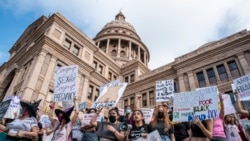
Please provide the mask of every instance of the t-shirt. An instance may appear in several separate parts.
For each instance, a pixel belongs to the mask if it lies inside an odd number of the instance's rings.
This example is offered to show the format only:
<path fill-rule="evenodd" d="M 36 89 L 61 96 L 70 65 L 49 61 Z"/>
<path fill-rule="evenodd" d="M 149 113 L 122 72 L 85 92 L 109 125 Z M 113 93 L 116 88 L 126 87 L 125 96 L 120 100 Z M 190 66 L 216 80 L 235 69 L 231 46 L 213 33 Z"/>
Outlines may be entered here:
<path fill-rule="evenodd" d="M 225 129 L 226 133 L 227 141 L 240 141 L 241 139 L 240 134 L 239 136 L 239 131 L 237 125 L 235 125 L 227 124 Z"/>
<path fill-rule="evenodd" d="M 130 141 L 134 141 L 140 138 L 141 136 L 142 138 L 142 133 L 148 133 L 148 129 L 147 125 L 139 126 L 138 127 L 134 125 L 133 125 L 131 130 L 130 131 L 129 135 L 128 136 L 128 137 Z"/>
<path fill-rule="evenodd" d="M 175 123 L 174 126 L 174 134 L 175 138 L 177 141 L 181 141 L 189 137 L 189 135 L 187 131 L 188 130 L 190 130 L 190 123 L 188 122 L 181 122 L 179 123 Z"/>
<path fill-rule="evenodd" d="M 221 118 L 218 118 L 214 119 L 213 131 L 212 136 L 215 137 L 224 137 L 225 138 L 226 137 L 225 134 L 224 130 L 223 121 Z"/>
<path fill-rule="evenodd" d="M 160 135 L 164 135 L 170 137 L 170 134 L 174 133 L 173 127 L 172 127 L 166 131 L 164 131 L 165 129 L 165 124 L 163 120 L 157 120 L 157 123 L 155 127 L 152 127 L 151 123 L 149 126 L 149 132 L 151 132 L 155 130 L 157 130 L 158 131 Z"/>
<path fill-rule="evenodd" d="M 33 127 L 37 127 L 38 126 L 37 119 L 33 117 L 29 117 L 27 118 L 20 120 L 22 119 L 16 119 L 13 121 L 7 124 L 7 126 L 9 129 L 8 133 L 13 134 L 17 134 L 18 131 L 26 131 L 31 132 Z"/>
<path fill-rule="evenodd" d="M 206 138 L 206 136 L 203 132 L 197 125 L 193 124 L 191 126 L 192 136 L 195 137 L 201 137 Z M 202 122 L 203 126 L 207 129 L 207 126 L 206 121 L 203 120 Z"/>
<path fill-rule="evenodd" d="M 55 126 L 54 124 L 54 129 L 56 129 L 56 131 L 54 131 L 53 136 L 51 141 L 72 141 L 72 133 L 71 135 L 72 127 L 72 123 L 71 121 L 66 124 L 62 127 L 60 127 L 59 123 L 60 125 L 59 121 L 56 121 Z"/>
<path fill-rule="evenodd" d="M 114 134 L 114 133 L 110 131 L 107 129 L 107 125 L 111 125 L 112 126 L 119 132 L 121 131 L 119 127 L 120 127 L 120 123 L 116 124 L 111 123 L 107 122 L 98 122 L 97 128 L 98 128 L 96 133 L 98 137 L 99 136 L 101 138 L 105 138 L 110 139 L 115 141 L 119 141 L 118 140 Z"/>

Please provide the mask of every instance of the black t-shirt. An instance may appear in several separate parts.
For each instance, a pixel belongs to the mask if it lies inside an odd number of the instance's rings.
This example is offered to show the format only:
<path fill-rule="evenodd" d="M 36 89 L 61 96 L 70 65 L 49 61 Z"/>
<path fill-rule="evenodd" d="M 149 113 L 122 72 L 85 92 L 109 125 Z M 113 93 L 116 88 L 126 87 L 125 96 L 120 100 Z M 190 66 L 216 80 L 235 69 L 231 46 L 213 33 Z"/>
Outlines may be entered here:
<path fill-rule="evenodd" d="M 176 133 L 174 133 L 176 141 L 181 141 L 189 137 L 189 135 L 187 131 L 188 130 L 190 130 L 191 126 L 190 128 L 190 123 L 188 122 L 181 122 L 179 123 L 175 123 L 174 126 L 174 132 Z"/>
<path fill-rule="evenodd" d="M 42 138 L 43 134 L 38 134 L 38 141 L 42 141 Z M 38 123 L 38 126 L 39 130 L 42 130 L 42 125 L 39 121 Z"/>
<path fill-rule="evenodd" d="M 165 124 L 163 120 L 157 120 L 157 123 L 155 127 L 152 127 L 151 123 L 149 126 L 149 132 L 151 132 L 155 130 L 157 130 L 158 131 L 160 135 L 165 135 L 169 137 L 170 137 L 170 134 L 174 133 L 173 127 L 172 127 L 165 132 L 164 130 L 165 128 Z"/>
<path fill-rule="evenodd" d="M 132 129 L 130 131 L 129 136 L 128 134 L 129 141 L 134 141 L 140 138 L 141 136 L 142 138 L 142 133 L 148 133 L 148 125 L 138 126 L 138 127 L 134 125 L 132 125 Z"/>
<path fill-rule="evenodd" d="M 193 137 L 206 137 L 202 130 L 197 126 L 198 125 L 193 124 L 191 125 L 191 129 Z M 206 121 L 202 121 L 203 126 L 207 129 L 207 126 Z"/>

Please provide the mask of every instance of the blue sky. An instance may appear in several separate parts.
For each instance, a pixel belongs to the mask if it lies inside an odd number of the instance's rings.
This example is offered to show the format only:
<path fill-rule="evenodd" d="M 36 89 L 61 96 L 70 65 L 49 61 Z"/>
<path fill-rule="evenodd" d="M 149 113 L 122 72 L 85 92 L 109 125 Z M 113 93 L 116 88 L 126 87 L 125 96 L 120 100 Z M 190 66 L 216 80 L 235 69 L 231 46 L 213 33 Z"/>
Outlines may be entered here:
<path fill-rule="evenodd" d="M 101 29 L 104 25 L 114 19 L 115 15 L 121 10 L 126 17 L 126 21 L 133 25 L 141 39 L 147 46 L 150 52 L 150 57 L 149 68 L 154 69 L 170 62 L 175 58 L 198 48 L 202 45 L 208 42 L 217 40 L 245 29 L 250 29 L 250 14 L 249 9 L 250 1 L 248 0 L 189 0 L 159 0 L 156 2 L 153 0 L 107 0 L 109 1 L 101 0 L 63 0 L 65 1 L 57 0 L 50 1 L 48 0 L 0 0 L 0 16 L 1 20 L 0 25 L 0 65 L 4 62 L 8 60 L 9 54 L 8 52 L 12 46 L 25 29 L 30 24 L 39 17 L 43 15 L 47 16 L 55 12 L 59 12 L 62 14 L 92 39 Z"/>

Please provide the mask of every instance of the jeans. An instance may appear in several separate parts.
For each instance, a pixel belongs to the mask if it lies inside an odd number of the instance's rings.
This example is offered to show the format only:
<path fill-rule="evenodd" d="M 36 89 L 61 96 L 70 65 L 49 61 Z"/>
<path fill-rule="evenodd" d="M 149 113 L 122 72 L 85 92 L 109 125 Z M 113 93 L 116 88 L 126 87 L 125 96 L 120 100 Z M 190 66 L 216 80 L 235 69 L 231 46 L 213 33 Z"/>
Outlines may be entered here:
<path fill-rule="evenodd" d="M 171 141 L 169 137 L 165 135 L 160 135 L 162 140 L 163 141 Z"/>
<path fill-rule="evenodd" d="M 227 141 L 226 137 L 212 137 L 211 141 Z"/>
<path fill-rule="evenodd" d="M 98 141 L 98 137 L 95 132 L 87 132 L 83 133 L 81 141 Z"/>

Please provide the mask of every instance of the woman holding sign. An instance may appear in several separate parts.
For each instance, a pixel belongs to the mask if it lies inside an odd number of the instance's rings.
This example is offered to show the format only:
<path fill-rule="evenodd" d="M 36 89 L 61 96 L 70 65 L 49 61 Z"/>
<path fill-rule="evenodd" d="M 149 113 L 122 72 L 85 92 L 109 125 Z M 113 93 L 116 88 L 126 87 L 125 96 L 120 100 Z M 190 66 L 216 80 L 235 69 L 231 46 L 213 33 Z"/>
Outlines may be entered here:
<path fill-rule="evenodd" d="M 156 130 L 158 131 L 162 139 L 162 141 L 170 141 L 171 138 L 171 141 L 175 141 L 173 126 L 169 118 L 168 112 L 166 107 L 163 106 L 165 105 L 158 105 L 157 107 L 156 105 L 154 112 L 155 110 L 155 116 L 151 122 L 149 126 L 149 132 Z"/>

